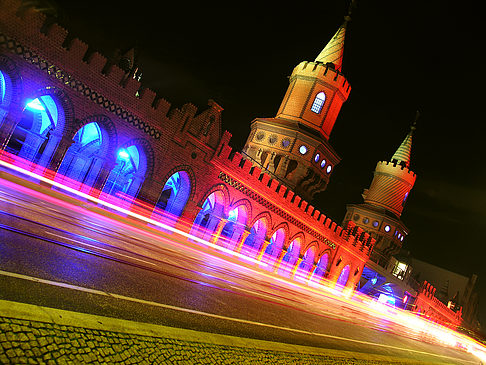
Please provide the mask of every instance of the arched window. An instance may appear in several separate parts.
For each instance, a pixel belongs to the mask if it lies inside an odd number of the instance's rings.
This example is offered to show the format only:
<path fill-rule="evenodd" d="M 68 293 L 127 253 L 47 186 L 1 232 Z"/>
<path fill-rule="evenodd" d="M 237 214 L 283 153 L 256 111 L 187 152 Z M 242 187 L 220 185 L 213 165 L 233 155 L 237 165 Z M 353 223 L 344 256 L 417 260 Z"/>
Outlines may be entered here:
<path fill-rule="evenodd" d="M 305 253 L 302 260 L 299 265 L 294 278 L 299 281 L 304 281 L 311 270 L 314 264 L 315 253 L 315 249 L 314 247 L 310 247 Z"/>
<path fill-rule="evenodd" d="M 336 283 L 336 286 L 339 288 L 337 289 L 341 289 L 345 287 L 348 281 L 350 269 L 350 265 L 346 265 L 342 270 L 338 279 Z"/>
<path fill-rule="evenodd" d="M 97 122 L 92 122 L 80 128 L 73 138 L 73 143 L 69 148 L 58 170 L 58 174 L 67 178 L 78 182 L 75 186 L 82 184 L 87 187 L 92 186 L 103 164 L 103 143 L 107 143 L 107 136 L 103 137 L 103 133 Z M 65 183 L 69 183 L 67 180 Z"/>
<path fill-rule="evenodd" d="M 329 255 L 328 253 L 324 253 L 320 258 L 318 262 L 312 275 L 311 280 L 317 283 L 323 278 L 327 270 L 327 269 L 329 262 Z"/>
<path fill-rule="evenodd" d="M 300 239 L 298 238 L 292 241 L 289 246 L 286 253 L 282 259 L 278 272 L 280 275 L 288 277 L 295 265 L 299 257 L 301 246 Z"/>
<path fill-rule="evenodd" d="M 231 209 L 228 215 L 227 222 L 223 228 L 220 236 L 221 240 L 220 239 L 221 243 L 229 248 L 233 248 L 236 242 L 238 242 L 246 226 L 247 218 L 247 214 L 246 209 L 244 205 L 239 205 L 238 207 Z"/>
<path fill-rule="evenodd" d="M 38 164 L 42 166 L 47 166 L 58 142 L 57 136 L 54 139 L 51 132 L 59 126 L 64 124 L 64 114 L 62 109 L 50 95 L 44 95 L 34 99 L 29 99 L 26 101 L 21 120 L 17 125 L 11 136 L 6 148 L 7 151 L 24 159 Z M 57 134 L 63 133 L 61 129 Z"/>
<path fill-rule="evenodd" d="M 269 245 L 266 248 L 262 258 L 262 263 L 265 268 L 269 270 L 272 270 L 276 259 L 280 254 L 283 248 L 284 243 L 285 239 L 285 232 L 283 228 L 279 228 L 279 229 L 275 231 L 270 239 Z"/>
<path fill-rule="evenodd" d="M 323 92 L 319 92 L 316 96 L 311 107 L 311 111 L 312 111 L 318 114 L 320 113 L 324 104 L 326 97 L 325 93 Z"/>
<path fill-rule="evenodd" d="M 0 125 L 1 125 L 5 117 L 8 113 L 11 99 L 11 83 L 10 79 L 7 74 L 0 70 Z"/>
<path fill-rule="evenodd" d="M 157 203 L 156 204 L 156 212 L 159 211 L 159 214 L 164 214 L 162 211 L 169 213 L 169 218 L 174 218 L 180 216 L 189 198 L 191 190 L 190 179 L 188 173 L 184 171 L 178 171 L 171 175 L 165 184 L 160 195 Z"/>
<path fill-rule="evenodd" d="M 122 148 L 118 150 L 115 166 L 112 170 L 103 189 L 104 193 L 115 196 L 119 198 L 126 198 L 135 197 L 137 194 L 145 175 L 147 163 L 145 155 L 137 146 L 133 145 L 126 148 Z"/>
<path fill-rule="evenodd" d="M 248 255 L 253 255 L 260 250 L 262 245 L 265 240 L 267 232 L 267 226 L 266 222 L 262 217 L 256 221 L 250 231 L 250 233 L 244 242 L 241 252 Z"/>
<path fill-rule="evenodd" d="M 224 214 L 223 195 L 220 191 L 215 191 L 208 196 L 203 203 L 200 211 L 196 217 L 191 232 L 192 233 L 202 238 L 209 240 L 217 227 Z"/>

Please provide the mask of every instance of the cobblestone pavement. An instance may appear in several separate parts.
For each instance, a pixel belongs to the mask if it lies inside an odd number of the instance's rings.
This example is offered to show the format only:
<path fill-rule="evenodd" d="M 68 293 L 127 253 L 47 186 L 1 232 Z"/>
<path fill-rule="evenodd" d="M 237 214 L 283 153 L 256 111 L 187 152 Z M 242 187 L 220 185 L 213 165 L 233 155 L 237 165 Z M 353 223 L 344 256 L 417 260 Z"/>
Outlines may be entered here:
<path fill-rule="evenodd" d="M 387 356 L 344 351 L 258 340 L 203 332 L 125 320 L 15 302 L 0 300 L 0 364 L 189 364 L 283 364 L 404 364 L 423 363 L 409 357 L 398 360 Z"/>
<path fill-rule="evenodd" d="M 304 354 L 222 345 L 218 345 L 165 338 L 98 330 L 40 322 L 0 317 L 0 363 L 7 364 L 27 363 L 32 364 L 76 364 L 80 363 L 107 364 L 291 364 L 383 364 L 383 361 L 357 359 L 311 354 Z"/>

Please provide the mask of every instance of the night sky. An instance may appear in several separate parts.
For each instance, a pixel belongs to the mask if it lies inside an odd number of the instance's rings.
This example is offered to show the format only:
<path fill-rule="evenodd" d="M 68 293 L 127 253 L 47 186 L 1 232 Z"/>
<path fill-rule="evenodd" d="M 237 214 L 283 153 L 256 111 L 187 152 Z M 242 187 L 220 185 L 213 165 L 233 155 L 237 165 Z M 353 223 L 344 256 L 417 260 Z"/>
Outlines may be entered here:
<path fill-rule="evenodd" d="M 343 71 L 352 87 L 351 95 L 343 107 L 329 141 L 343 161 L 336 167 L 327 190 L 313 204 L 339 224 L 343 220 L 346 203 L 362 203 L 361 192 L 370 185 L 375 164 L 381 160 L 389 160 L 408 132 L 417 110 L 421 112 L 413 140 L 411 169 L 418 175 L 402 217 L 411 232 L 403 244 L 416 258 L 466 276 L 478 273 L 482 321 L 486 326 L 486 275 L 484 234 L 486 227 L 486 173 L 484 143 L 484 61 L 478 11 L 469 0 L 459 2 L 413 0 L 405 2 L 358 1 L 346 34 Z M 188 101 L 204 111 L 208 99 L 213 99 L 223 107 L 223 128 L 233 133 L 232 146 L 239 151 L 243 146 L 254 118 L 275 116 L 288 85 L 288 77 L 299 61 L 313 61 L 341 24 L 348 8 L 348 1 L 299 2 L 284 7 L 282 1 L 271 6 L 267 3 L 229 2 L 223 7 L 204 3 L 154 6 L 134 2 L 128 7 L 117 1 L 60 1 L 54 2 L 60 23 L 76 36 L 104 55 L 111 56 L 116 48 L 126 49 L 136 45 L 143 74 L 142 82 L 178 108 Z"/>

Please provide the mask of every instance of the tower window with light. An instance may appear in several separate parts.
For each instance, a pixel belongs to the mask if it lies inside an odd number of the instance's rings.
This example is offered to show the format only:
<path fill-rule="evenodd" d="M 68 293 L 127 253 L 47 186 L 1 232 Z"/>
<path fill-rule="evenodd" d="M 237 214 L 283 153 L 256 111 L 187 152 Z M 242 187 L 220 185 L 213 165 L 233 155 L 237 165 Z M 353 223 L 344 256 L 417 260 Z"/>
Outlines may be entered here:
<path fill-rule="evenodd" d="M 320 113 L 324 104 L 326 97 L 325 93 L 323 92 L 319 92 L 316 96 L 310 110 L 318 114 Z"/>

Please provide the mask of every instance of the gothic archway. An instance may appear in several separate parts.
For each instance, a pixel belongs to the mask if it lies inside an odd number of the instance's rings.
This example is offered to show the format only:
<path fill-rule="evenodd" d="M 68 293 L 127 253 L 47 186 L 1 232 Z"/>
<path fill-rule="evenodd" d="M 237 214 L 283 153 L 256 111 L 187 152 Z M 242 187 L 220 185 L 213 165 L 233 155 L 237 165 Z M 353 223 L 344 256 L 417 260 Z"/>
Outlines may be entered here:
<path fill-rule="evenodd" d="M 115 165 L 108 177 L 103 189 L 103 193 L 125 200 L 130 200 L 136 197 L 139 190 L 145 178 L 145 175 L 147 171 L 147 159 L 143 150 L 143 149 L 136 145 L 131 145 L 125 148 L 120 148 L 117 152 Z"/>
<path fill-rule="evenodd" d="M 283 275 L 281 276 L 289 277 L 299 257 L 301 248 L 301 238 L 300 237 L 293 239 L 287 249 L 286 253 L 282 259 L 282 261 L 278 270 L 278 274 Z"/>
<path fill-rule="evenodd" d="M 166 217 L 164 218 L 175 219 L 180 217 L 191 194 L 191 181 L 189 175 L 186 171 L 181 170 L 173 173 L 167 180 L 162 190 L 155 206 L 154 215 L 159 218 Z"/>
<path fill-rule="evenodd" d="M 49 94 L 45 94 L 32 99 L 27 99 L 22 114 L 21 119 L 16 126 L 5 148 L 6 151 L 27 161 L 32 162 L 44 167 L 47 167 L 61 137 L 64 129 L 65 120 L 64 109 L 61 104 L 54 95 Z"/>
<path fill-rule="evenodd" d="M 316 250 L 315 246 L 310 246 L 304 254 L 302 260 L 299 264 L 295 274 L 294 279 L 298 281 L 304 282 L 307 278 L 314 265 L 315 253 Z"/>
<path fill-rule="evenodd" d="M 103 161 L 108 148 L 109 141 L 107 132 L 96 122 L 92 122 L 81 127 L 73 137 L 73 143 L 68 149 L 59 167 L 56 179 L 61 179 L 64 184 L 70 185 L 74 188 L 81 188 L 82 191 L 88 191 L 95 181 L 103 165 Z"/>
<path fill-rule="evenodd" d="M 250 256 L 254 256 L 258 252 L 259 252 L 266 238 L 269 222 L 265 217 L 260 217 L 262 218 L 257 219 L 253 225 L 248 236 L 245 240 L 242 247 L 241 253 Z"/>
<path fill-rule="evenodd" d="M 286 237 L 286 230 L 282 227 L 276 230 L 272 235 L 269 242 L 269 245 L 266 247 L 261 260 L 261 265 L 268 270 L 273 270 L 274 265 L 276 260 L 279 256 L 283 249 Z"/>

